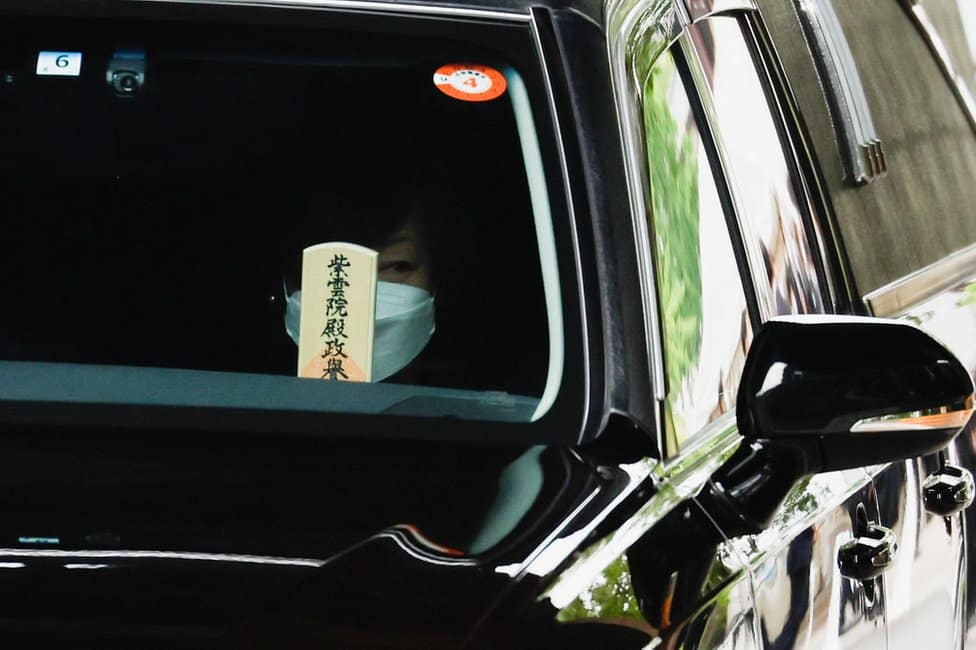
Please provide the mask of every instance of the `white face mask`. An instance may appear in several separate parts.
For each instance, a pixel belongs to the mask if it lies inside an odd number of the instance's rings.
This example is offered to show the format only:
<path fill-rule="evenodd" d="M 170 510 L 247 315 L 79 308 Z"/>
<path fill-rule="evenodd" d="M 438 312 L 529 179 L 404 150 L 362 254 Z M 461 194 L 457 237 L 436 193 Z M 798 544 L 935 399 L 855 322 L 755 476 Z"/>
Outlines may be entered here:
<path fill-rule="evenodd" d="M 372 373 L 372 381 L 382 381 L 405 367 L 423 350 L 435 330 L 433 297 L 428 291 L 405 284 L 378 281 L 377 288 Z M 298 344 L 300 327 L 301 291 L 297 290 L 286 297 L 285 329 L 294 342 Z"/>

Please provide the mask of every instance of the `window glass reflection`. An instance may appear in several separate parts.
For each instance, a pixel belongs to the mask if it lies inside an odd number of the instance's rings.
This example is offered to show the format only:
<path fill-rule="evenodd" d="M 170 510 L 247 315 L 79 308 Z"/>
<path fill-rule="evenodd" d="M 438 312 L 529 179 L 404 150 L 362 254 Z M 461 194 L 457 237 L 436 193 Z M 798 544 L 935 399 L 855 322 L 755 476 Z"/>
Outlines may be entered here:
<path fill-rule="evenodd" d="M 688 30 L 701 66 L 695 70 L 697 78 L 710 91 L 719 146 L 723 150 L 761 310 L 764 316 L 815 312 L 823 310 L 815 264 L 806 241 L 801 209 L 781 139 L 754 62 L 740 25 L 735 18 L 716 18 L 698 23 Z"/>
<path fill-rule="evenodd" d="M 957 5 L 962 21 L 961 21 L 966 39 L 966 42 L 971 56 L 971 60 L 976 68 L 976 5 L 969 0 L 957 0 Z M 970 81 L 976 83 L 976 74 L 974 74 Z"/>
<path fill-rule="evenodd" d="M 651 190 L 651 227 L 655 248 L 667 387 L 665 411 L 668 449 L 671 453 L 702 427 L 734 407 L 735 395 L 751 332 L 744 294 L 724 214 L 704 146 L 674 58 L 666 52 L 648 74 L 643 90 L 643 113 Z"/>
<path fill-rule="evenodd" d="M 933 29 L 958 81 L 964 84 L 970 95 L 976 94 L 976 4 L 972 0 L 938 1 L 922 0 L 920 4 Z"/>

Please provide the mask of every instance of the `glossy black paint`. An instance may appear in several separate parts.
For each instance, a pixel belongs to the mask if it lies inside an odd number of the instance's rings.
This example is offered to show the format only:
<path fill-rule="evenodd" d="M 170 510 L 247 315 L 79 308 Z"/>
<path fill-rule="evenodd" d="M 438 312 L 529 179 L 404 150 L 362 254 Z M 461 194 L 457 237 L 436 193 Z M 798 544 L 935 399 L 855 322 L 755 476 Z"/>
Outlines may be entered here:
<path fill-rule="evenodd" d="M 635 576 L 635 591 L 648 622 L 660 630 L 667 630 L 667 637 L 680 637 L 686 632 L 684 628 L 694 612 L 708 596 L 707 574 L 718 547 L 725 537 L 698 503 L 689 500 L 673 510 L 646 535 L 628 550 L 628 559 Z"/>
<path fill-rule="evenodd" d="M 774 444 L 764 442 L 744 442 L 735 452 L 714 474 L 699 498 L 708 510 L 714 513 L 722 529 L 732 537 L 749 534 L 757 534 L 767 527 L 786 496 L 798 480 L 815 472 L 809 463 L 811 456 L 816 456 L 816 445 Z"/>
<path fill-rule="evenodd" d="M 740 433 L 748 440 L 766 439 L 778 444 L 802 444 L 810 455 L 806 463 L 808 471 L 829 471 L 879 463 L 931 453 L 944 447 L 958 432 L 959 428 L 885 431 L 881 434 L 855 433 L 851 429 L 859 420 L 945 407 L 963 408 L 972 401 L 973 382 L 965 368 L 945 347 L 920 330 L 903 322 L 866 319 L 822 320 L 816 317 L 808 320 L 774 320 L 766 323 L 756 336 L 746 362 L 738 398 L 737 417 Z M 866 444 L 872 434 L 885 444 Z"/>
<path fill-rule="evenodd" d="M 407 442 L 376 445 L 366 441 L 327 441 L 278 436 L 161 434 L 153 431 L 5 431 L 0 445 L 3 521 L 0 525 L 0 631 L 6 640 L 29 639 L 34 646 L 71 641 L 72 647 L 101 647 L 112 642 L 139 648 L 176 643 L 183 647 L 360 647 L 364 648 L 459 647 L 492 602 L 513 583 L 490 568 L 525 556 L 599 479 L 578 457 L 554 449 L 540 454 L 543 488 L 521 522 L 500 544 L 474 559 L 464 550 L 495 498 L 501 471 L 525 449 Z"/>
<path fill-rule="evenodd" d="M 951 405 L 964 405 L 972 402 L 972 380 L 956 358 L 927 334 L 909 325 L 876 319 L 814 320 L 775 320 L 767 322 L 757 335 L 748 356 L 739 393 L 737 415 L 744 442 L 712 478 L 701 498 L 719 516 L 723 530 L 732 536 L 762 532 L 798 479 L 822 471 L 832 471 L 910 458 L 942 449 L 961 431 L 957 428 L 930 430 L 897 430 L 874 433 L 851 432 L 851 426 L 860 419 Z M 868 436 L 884 444 L 868 444 Z M 864 553 L 852 551 L 856 559 Z"/>
<path fill-rule="evenodd" d="M 651 438 L 648 442 L 655 446 L 653 404 L 645 398 L 652 393 L 647 356 L 641 343 L 646 336 L 640 283 L 632 271 L 637 267 L 637 251 L 633 244 L 633 228 L 628 202 L 619 199 L 627 194 L 625 175 L 621 172 L 624 162 L 609 69 L 605 35 L 599 23 L 581 19 L 576 11 L 536 9 L 534 13 L 540 25 L 540 42 L 547 60 L 557 106 L 565 107 L 560 117 L 572 193 L 580 231 L 588 238 L 582 252 L 591 251 L 594 260 L 583 259 L 592 273 L 584 290 L 605 306 L 587 324 L 590 332 L 600 332 L 603 355 L 600 359 L 605 385 L 601 387 L 606 406 L 602 418 L 616 412 L 630 420 Z M 656 451 L 646 453 L 647 443 L 641 442 L 631 446 L 638 454 L 656 456 Z M 596 430 L 605 431 L 611 423 L 601 421 Z"/>

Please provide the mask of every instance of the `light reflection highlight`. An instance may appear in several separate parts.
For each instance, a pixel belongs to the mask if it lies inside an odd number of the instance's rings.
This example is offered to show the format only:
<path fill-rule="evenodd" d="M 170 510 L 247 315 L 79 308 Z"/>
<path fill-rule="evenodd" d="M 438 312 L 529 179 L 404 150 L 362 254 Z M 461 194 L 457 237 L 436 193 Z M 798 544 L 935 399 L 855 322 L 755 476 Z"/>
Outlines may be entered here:
<path fill-rule="evenodd" d="M 102 550 L 80 550 L 76 551 L 55 549 L 28 549 L 0 548 L 0 556 L 42 558 L 91 558 L 180 560 L 290 566 L 320 567 L 325 564 L 325 560 L 298 558 L 229 554 L 135 550 L 110 551 Z M 0 563 L 0 567 L 4 564 L 23 564 L 21 563 Z"/>
<path fill-rule="evenodd" d="M 64 568 L 69 569 L 94 570 L 100 569 L 111 568 L 116 565 L 106 564 L 75 563 L 68 563 L 64 565 Z"/>

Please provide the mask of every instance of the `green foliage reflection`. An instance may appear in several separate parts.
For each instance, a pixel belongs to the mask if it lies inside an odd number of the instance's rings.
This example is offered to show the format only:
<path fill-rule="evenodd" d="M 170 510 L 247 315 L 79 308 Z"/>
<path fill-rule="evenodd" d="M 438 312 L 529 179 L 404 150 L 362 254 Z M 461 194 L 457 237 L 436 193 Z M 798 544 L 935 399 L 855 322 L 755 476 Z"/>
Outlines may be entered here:
<path fill-rule="evenodd" d="M 963 294 L 957 304 L 960 306 L 970 306 L 976 310 L 976 282 L 973 282 L 966 285 L 963 289 L 962 294 Z"/>
<path fill-rule="evenodd" d="M 661 305 L 669 410 L 673 410 L 673 402 L 678 391 L 697 365 L 702 333 L 702 286 L 699 255 L 698 142 L 694 132 L 677 123 L 668 104 L 668 94 L 674 83 L 680 91 L 680 83 L 673 60 L 668 54 L 659 59 L 646 78 L 643 109 L 651 191 L 651 202 L 659 279 L 659 299 Z M 668 439 L 675 440 L 676 433 L 673 423 L 669 422 Z"/>
<path fill-rule="evenodd" d="M 643 621 L 633 589 L 628 565 L 625 556 L 620 556 L 604 570 L 592 584 L 580 594 L 578 598 L 557 613 L 557 620 L 562 623 L 591 619 L 613 619 L 636 618 Z"/>

